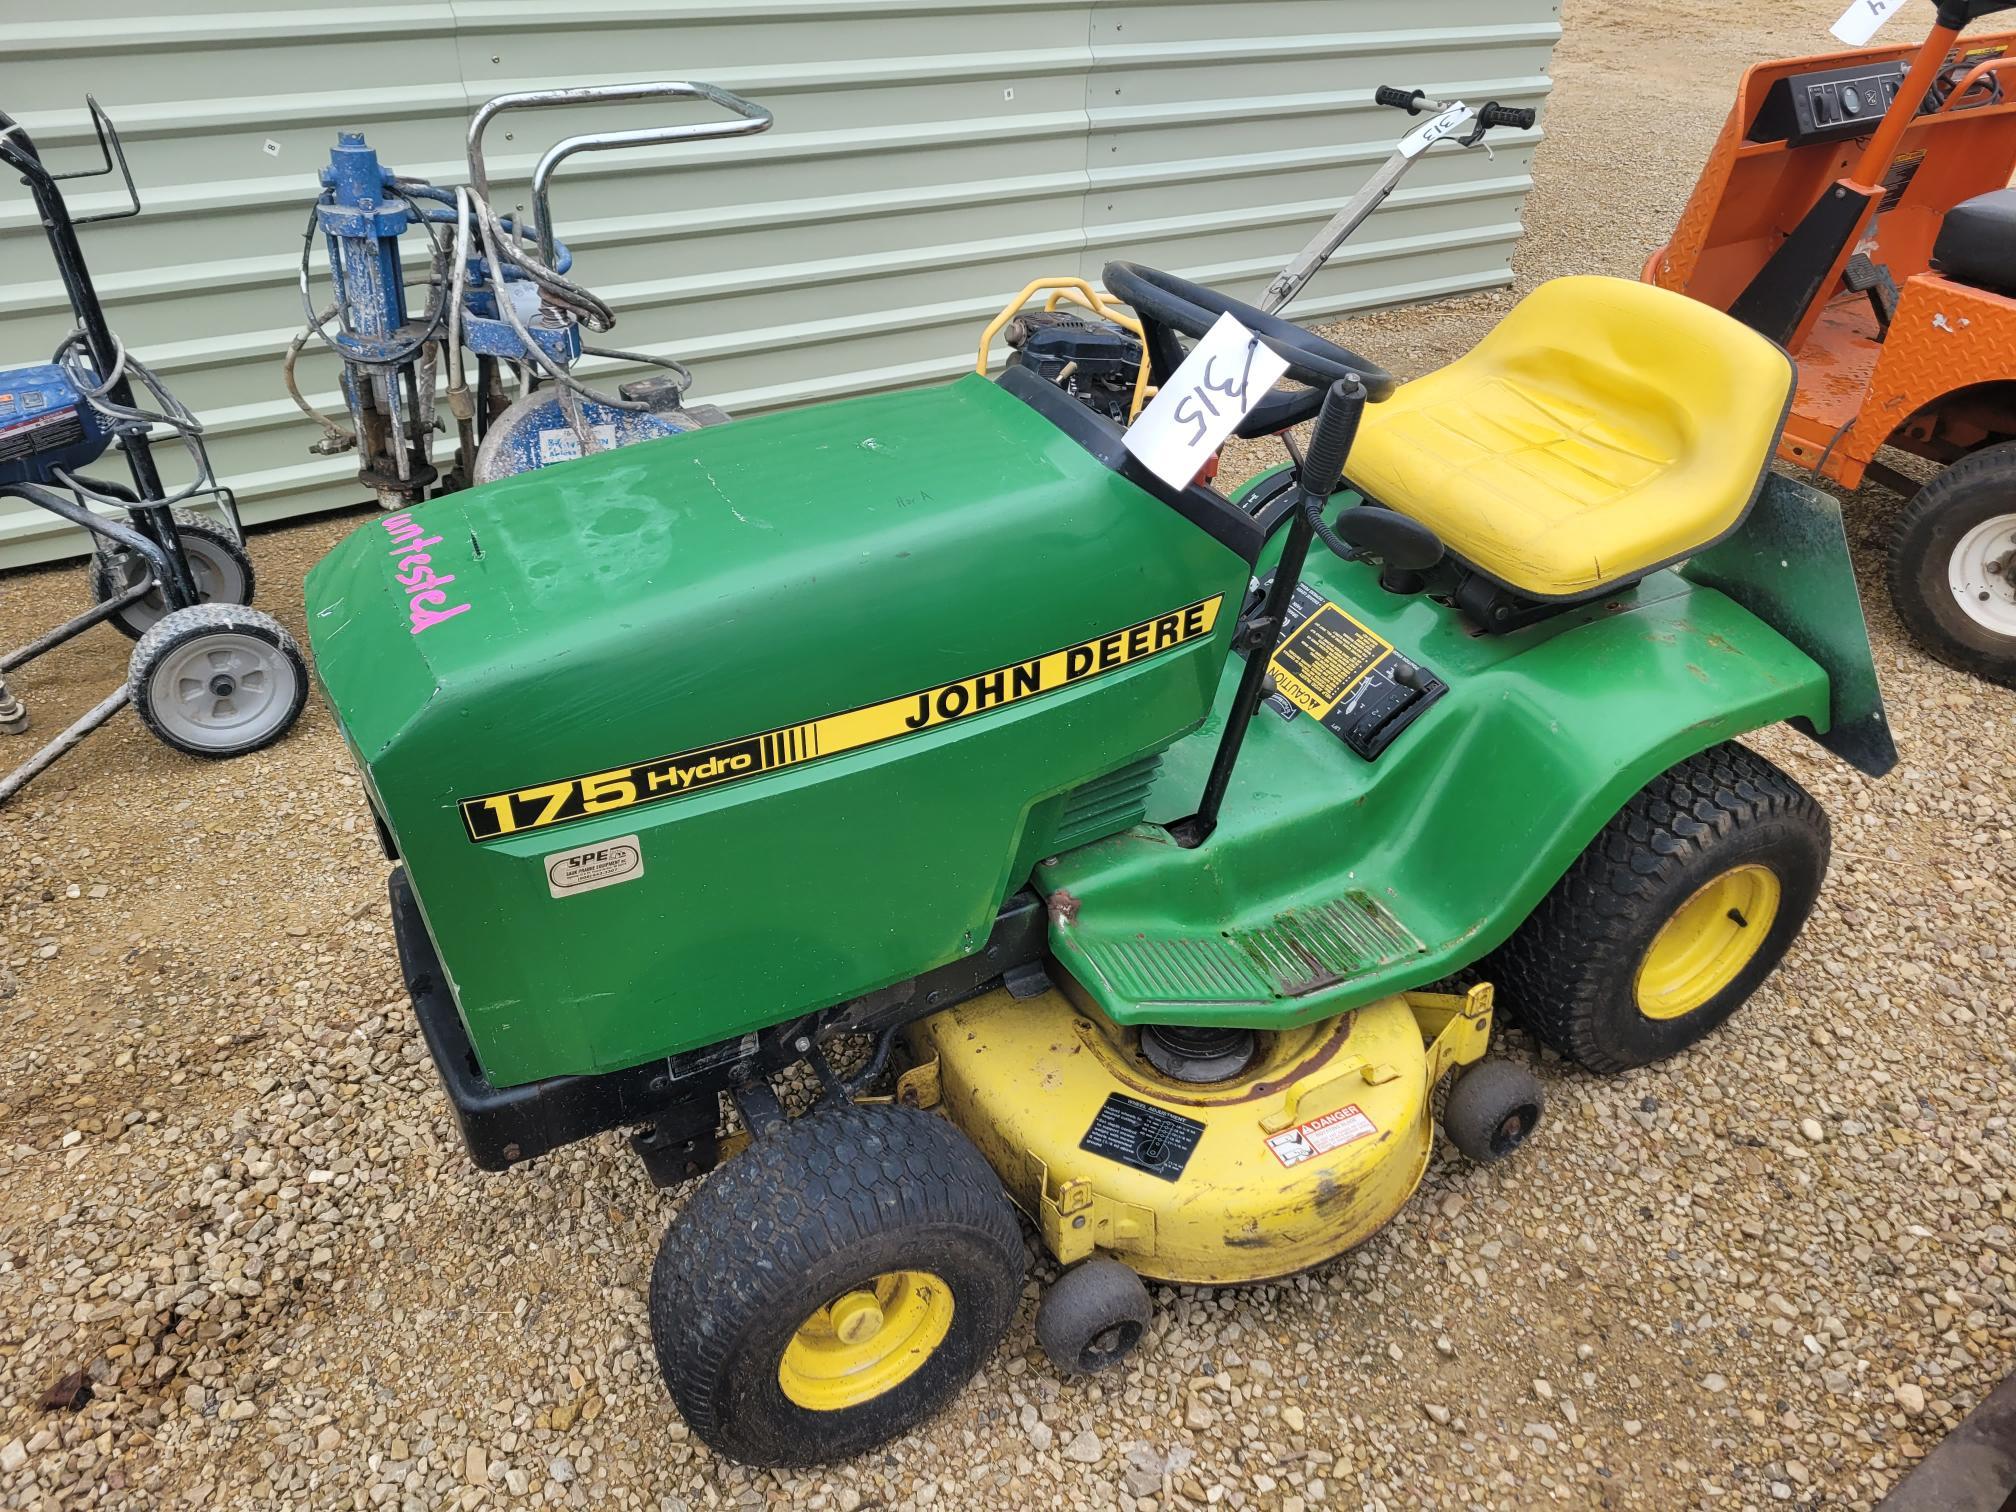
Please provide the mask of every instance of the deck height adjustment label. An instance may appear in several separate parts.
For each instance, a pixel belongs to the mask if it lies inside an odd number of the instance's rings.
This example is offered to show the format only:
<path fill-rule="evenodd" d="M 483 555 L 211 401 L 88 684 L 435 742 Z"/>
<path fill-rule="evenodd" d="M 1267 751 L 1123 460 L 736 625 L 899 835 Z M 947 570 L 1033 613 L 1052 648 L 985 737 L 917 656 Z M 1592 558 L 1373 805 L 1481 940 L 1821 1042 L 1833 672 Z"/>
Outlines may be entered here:
<path fill-rule="evenodd" d="M 1080 1148 L 1171 1183 L 1179 1179 L 1207 1126 L 1197 1120 L 1116 1092 L 1109 1094 L 1080 1143 Z"/>
<path fill-rule="evenodd" d="M 1104 635 L 944 684 L 812 720 L 600 772 L 462 800 L 459 805 L 470 840 L 480 843 L 515 833 L 656 802 L 878 744 L 1072 686 L 1211 635 L 1220 617 L 1220 594 Z"/>

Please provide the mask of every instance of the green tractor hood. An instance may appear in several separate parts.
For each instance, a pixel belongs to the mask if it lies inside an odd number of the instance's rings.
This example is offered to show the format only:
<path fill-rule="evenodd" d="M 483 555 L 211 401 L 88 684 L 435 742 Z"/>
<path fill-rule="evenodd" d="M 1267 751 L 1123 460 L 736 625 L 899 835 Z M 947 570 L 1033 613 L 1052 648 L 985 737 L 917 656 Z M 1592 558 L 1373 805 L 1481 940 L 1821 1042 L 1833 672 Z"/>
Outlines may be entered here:
<path fill-rule="evenodd" d="M 1126 826 L 1140 809 L 1071 806 L 1070 794 L 1167 746 L 1209 713 L 1249 570 L 1241 557 L 1100 462 L 1014 395 L 976 376 L 945 387 L 849 401 L 685 433 L 457 493 L 361 526 L 308 575 L 307 608 L 317 670 L 420 904 L 485 1073 L 494 1085 L 617 1068 L 737 1035 L 906 978 L 980 948 L 997 907 L 1070 821 L 1072 840 Z"/>

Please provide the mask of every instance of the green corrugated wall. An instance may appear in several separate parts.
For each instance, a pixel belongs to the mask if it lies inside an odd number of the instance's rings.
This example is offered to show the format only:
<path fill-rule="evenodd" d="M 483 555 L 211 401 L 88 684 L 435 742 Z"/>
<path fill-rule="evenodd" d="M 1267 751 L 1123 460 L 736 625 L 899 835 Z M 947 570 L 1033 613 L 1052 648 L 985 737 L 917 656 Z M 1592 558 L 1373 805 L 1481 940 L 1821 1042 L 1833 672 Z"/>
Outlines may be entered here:
<path fill-rule="evenodd" d="M 256 522 L 359 502 L 350 459 L 310 456 L 315 434 L 281 392 L 279 356 L 302 319 L 295 274 L 316 173 L 338 126 L 361 126 L 387 163 L 445 184 L 464 181 L 463 134 L 472 108 L 504 90 L 669 78 L 704 78 L 767 103 L 778 125 L 755 139 L 575 158 L 555 178 L 555 220 L 583 279 L 617 308 L 616 343 L 678 354 L 696 370 L 699 397 L 741 412 L 952 375 L 970 362 L 978 328 L 1028 278 L 1059 271 L 1091 275 L 1118 254 L 1252 294 L 1386 155 L 1405 118 L 1370 104 L 1378 83 L 1419 85 L 1438 95 L 1536 105 L 1545 95 L 1559 8 L 1552 0 L 1044 0 L 692 0 L 575 5 L 476 0 L 336 7 L 303 0 L 187 0 L 181 13 L 143 0 L 75 0 L 10 22 L 0 54 L 0 97 L 59 167 L 85 165 L 93 150 L 83 95 L 93 92 L 120 126 L 146 210 L 83 233 L 115 329 L 206 418 L 219 468 Z M 1497 151 L 1434 154 L 1295 306 L 1304 317 L 1506 283 L 1535 134 L 1505 134 Z M 24 189 L 0 189 L 0 361 L 45 361 L 69 319 Z M 540 149 L 564 134 L 667 120 L 663 105 L 507 116 L 488 144 L 498 198 L 520 192 Z M 0 567 L 76 551 L 77 535 L 45 515 L 0 505 Z M 334 407 L 334 363 L 310 354 L 303 378 Z M 117 204 L 102 183 L 77 186 L 80 213 Z"/>

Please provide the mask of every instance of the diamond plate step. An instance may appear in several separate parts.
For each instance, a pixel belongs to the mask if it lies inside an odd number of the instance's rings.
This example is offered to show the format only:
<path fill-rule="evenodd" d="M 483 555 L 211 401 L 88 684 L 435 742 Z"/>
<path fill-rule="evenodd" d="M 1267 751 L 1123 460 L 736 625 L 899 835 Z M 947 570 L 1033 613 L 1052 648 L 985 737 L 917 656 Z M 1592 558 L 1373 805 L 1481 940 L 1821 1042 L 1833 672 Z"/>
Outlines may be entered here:
<path fill-rule="evenodd" d="M 1307 996 L 1422 952 L 1426 947 L 1382 903 L 1363 890 L 1353 890 L 1338 899 L 1285 911 L 1263 926 L 1204 935 L 1148 934 L 1105 935 L 1093 928 L 1072 926 L 1068 938 L 1109 994 L 1140 1004 L 1211 1006 L 1258 1004 Z"/>

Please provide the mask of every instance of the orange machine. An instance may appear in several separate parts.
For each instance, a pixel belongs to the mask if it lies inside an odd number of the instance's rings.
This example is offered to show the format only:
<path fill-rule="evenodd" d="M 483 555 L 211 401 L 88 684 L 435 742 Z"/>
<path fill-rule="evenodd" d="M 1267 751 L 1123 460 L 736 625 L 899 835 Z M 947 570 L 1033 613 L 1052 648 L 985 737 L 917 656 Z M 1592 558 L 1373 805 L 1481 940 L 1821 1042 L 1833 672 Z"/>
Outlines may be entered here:
<path fill-rule="evenodd" d="M 1899 617 L 1927 649 L 1950 664 L 2016 687 L 2016 189 L 2016 32 L 1960 39 L 1967 24 L 2016 0 L 1938 0 L 1936 24 L 1923 42 L 1763 63 L 1744 74 L 1733 109 L 1670 241 L 1647 259 L 1642 278 L 1723 309 L 1789 349 L 1801 371 L 1779 455 L 1854 490 L 1868 477 L 1911 499 L 1894 524 L 1888 576 Z M 1924 487 L 1878 458 L 1886 445 L 1930 459 L 1943 469 Z"/>

